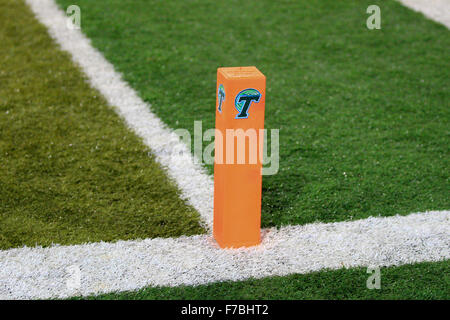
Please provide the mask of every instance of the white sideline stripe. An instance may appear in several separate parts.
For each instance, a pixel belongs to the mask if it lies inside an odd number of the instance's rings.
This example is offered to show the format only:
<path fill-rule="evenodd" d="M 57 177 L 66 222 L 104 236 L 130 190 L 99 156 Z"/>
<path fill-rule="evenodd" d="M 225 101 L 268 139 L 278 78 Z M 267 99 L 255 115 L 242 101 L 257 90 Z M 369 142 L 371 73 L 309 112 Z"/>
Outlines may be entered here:
<path fill-rule="evenodd" d="M 373 266 L 383 267 L 429 261 L 438 261 L 450 259 L 450 211 L 436 211 L 424 213 L 381 218 L 371 218 L 349 222 L 311 224 L 302 226 L 291 226 L 267 230 L 261 246 L 244 249 L 224 250 L 215 246 L 211 236 L 203 235 L 173 239 L 148 239 L 137 241 L 121 241 L 114 243 L 95 243 L 83 245 L 12 249 L 0 252 L 0 299 L 62 298 L 75 295 L 88 295 L 115 291 L 134 290 L 147 286 L 199 285 L 219 281 L 238 280 L 296 273 L 307 273 L 327 268 L 332 269 Z M 66 285 L 68 277 L 66 270 L 70 266 L 79 266 L 81 273 L 81 288 L 69 290 Z"/>
<path fill-rule="evenodd" d="M 415 11 L 421 12 L 423 14 L 428 18 L 440 23 L 444 25 L 448 28 L 450 28 L 450 0 L 397 0 L 405 6 Z"/>
<path fill-rule="evenodd" d="M 195 164 L 193 156 L 188 148 L 173 131 L 166 127 L 160 119 L 150 111 L 150 105 L 144 102 L 128 84 L 122 80 L 121 75 L 115 71 L 113 65 L 106 60 L 101 53 L 91 46 L 90 41 L 78 30 L 72 30 L 66 27 L 67 16 L 57 6 L 53 0 L 25 0 L 40 22 L 47 27 L 52 38 L 60 45 L 62 49 L 70 53 L 74 62 L 79 65 L 87 76 L 91 84 L 95 88 L 105 97 L 107 101 L 125 121 L 128 126 L 138 135 L 151 150 L 157 160 L 165 169 L 178 186 L 184 199 L 198 211 L 206 228 L 211 232 L 213 216 L 213 180 L 199 164 Z"/>

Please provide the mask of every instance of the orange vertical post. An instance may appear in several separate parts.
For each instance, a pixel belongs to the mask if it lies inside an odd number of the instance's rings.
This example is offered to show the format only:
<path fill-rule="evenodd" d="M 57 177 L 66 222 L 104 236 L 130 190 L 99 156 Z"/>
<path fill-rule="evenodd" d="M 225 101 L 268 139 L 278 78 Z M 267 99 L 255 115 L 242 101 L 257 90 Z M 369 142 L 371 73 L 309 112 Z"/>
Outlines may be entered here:
<path fill-rule="evenodd" d="M 218 68 L 217 75 L 216 126 L 214 176 L 214 213 L 213 234 L 220 247 L 245 247 L 260 244 L 261 204 L 262 178 L 262 160 L 260 156 L 260 141 L 263 137 L 259 130 L 264 129 L 265 97 L 266 77 L 255 67 L 234 67 L 230 68 Z"/>

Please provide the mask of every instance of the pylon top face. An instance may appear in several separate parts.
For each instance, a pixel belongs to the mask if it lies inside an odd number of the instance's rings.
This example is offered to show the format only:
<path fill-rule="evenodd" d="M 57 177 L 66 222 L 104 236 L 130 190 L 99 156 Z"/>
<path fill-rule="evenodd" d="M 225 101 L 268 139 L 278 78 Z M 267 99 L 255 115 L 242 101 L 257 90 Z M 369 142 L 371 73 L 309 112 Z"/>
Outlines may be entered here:
<path fill-rule="evenodd" d="M 256 67 L 252 66 L 247 66 L 249 67 L 230 67 L 218 68 L 218 73 L 220 73 L 227 79 L 238 79 L 257 78 L 261 78 L 259 77 L 265 78 L 265 77 Z"/>

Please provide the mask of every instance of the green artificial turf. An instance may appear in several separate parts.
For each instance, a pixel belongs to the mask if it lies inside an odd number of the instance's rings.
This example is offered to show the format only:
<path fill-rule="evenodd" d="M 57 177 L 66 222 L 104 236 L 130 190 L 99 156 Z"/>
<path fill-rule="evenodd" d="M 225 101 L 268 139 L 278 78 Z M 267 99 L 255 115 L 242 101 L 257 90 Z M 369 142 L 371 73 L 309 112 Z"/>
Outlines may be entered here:
<path fill-rule="evenodd" d="M 106 103 L 99 93 L 91 88 L 82 74 L 72 63 L 68 54 L 61 52 L 50 38 L 45 27 L 39 24 L 23 1 L 0 0 L 0 103 L 0 249 L 24 246 L 83 243 L 92 241 L 190 235 L 205 232 L 200 226 L 198 213 L 179 199 L 179 192 L 140 140 L 126 128 L 123 122 Z"/>
<path fill-rule="evenodd" d="M 450 39 L 448 29 L 392 1 L 353 0 L 293 1 L 192 1 L 56 0 L 64 8 L 74 3 L 81 7 L 81 28 L 145 101 L 152 103 L 152 110 L 172 128 L 186 128 L 193 132 L 193 120 L 203 120 L 203 130 L 214 126 L 216 71 L 217 67 L 256 65 L 267 77 L 266 112 L 266 128 L 280 128 L 280 170 L 277 175 L 263 177 L 262 226 L 309 223 L 315 221 L 338 221 L 449 208 L 449 134 L 450 114 L 449 101 Z M 367 6 L 377 4 L 381 9 L 381 30 L 370 30 L 366 28 Z"/>
<path fill-rule="evenodd" d="M 86 299 L 187 299 L 191 300 L 204 299 L 278 299 L 283 300 L 294 299 L 448 299 L 450 295 L 450 261 L 430 263 L 422 263 L 397 267 L 380 268 L 380 289 L 368 289 L 366 284 L 371 273 L 367 273 L 367 268 L 359 268 L 322 271 L 308 274 L 299 274 L 281 277 L 273 277 L 235 282 L 231 281 L 193 287 L 189 286 L 154 288 L 147 288 L 133 292 L 113 293 L 90 297 Z"/>

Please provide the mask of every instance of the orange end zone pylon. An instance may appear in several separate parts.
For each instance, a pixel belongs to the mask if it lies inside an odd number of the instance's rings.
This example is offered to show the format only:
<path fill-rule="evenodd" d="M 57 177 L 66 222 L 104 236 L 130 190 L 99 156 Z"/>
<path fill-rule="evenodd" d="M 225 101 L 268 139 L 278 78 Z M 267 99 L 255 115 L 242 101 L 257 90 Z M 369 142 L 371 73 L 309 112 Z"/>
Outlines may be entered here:
<path fill-rule="evenodd" d="M 261 147 L 264 136 L 259 133 L 264 128 L 265 98 L 266 77 L 255 67 L 235 67 L 231 68 L 219 68 L 217 72 L 216 126 L 215 149 L 214 178 L 214 214 L 213 235 L 221 248 L 230 247 L 236 248 L 256 245 L 260 243 L 262 172 Z"/>

